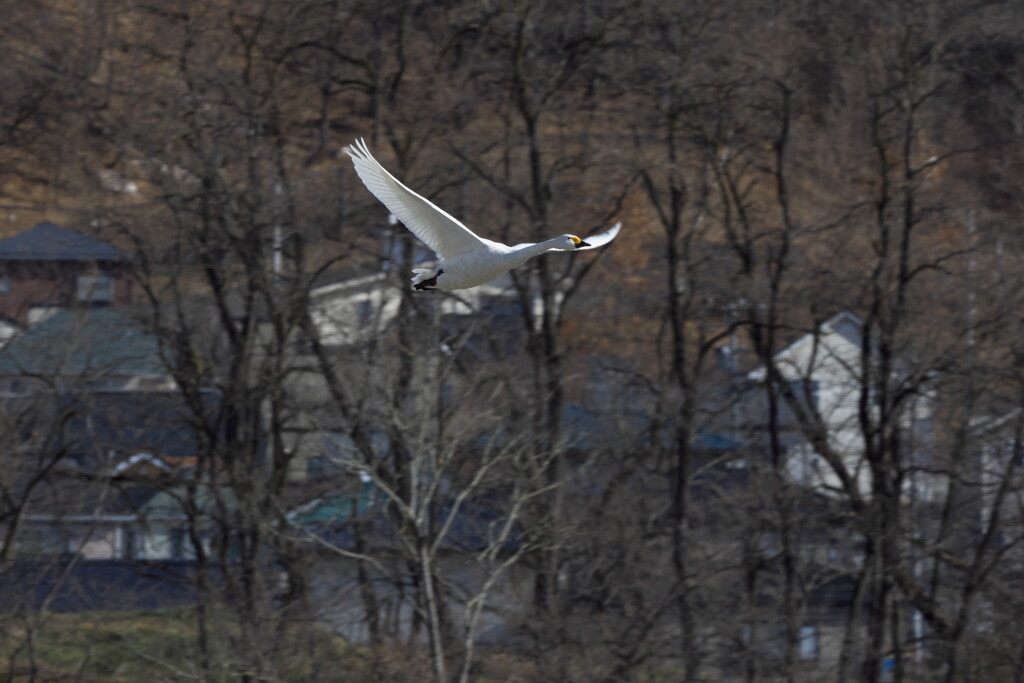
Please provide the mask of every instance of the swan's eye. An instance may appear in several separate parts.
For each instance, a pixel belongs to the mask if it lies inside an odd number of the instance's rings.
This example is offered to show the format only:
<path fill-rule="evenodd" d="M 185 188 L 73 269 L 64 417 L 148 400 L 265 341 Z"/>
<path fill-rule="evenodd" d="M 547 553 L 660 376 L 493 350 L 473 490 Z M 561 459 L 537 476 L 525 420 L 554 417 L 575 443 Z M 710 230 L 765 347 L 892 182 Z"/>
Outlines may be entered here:
<path fill-rule="evenodd" d="M 574 236 L 569 236 L 569 239 L 574 243 L 572 244 L 578 245 L 581 241 L 580 237 Z"/>

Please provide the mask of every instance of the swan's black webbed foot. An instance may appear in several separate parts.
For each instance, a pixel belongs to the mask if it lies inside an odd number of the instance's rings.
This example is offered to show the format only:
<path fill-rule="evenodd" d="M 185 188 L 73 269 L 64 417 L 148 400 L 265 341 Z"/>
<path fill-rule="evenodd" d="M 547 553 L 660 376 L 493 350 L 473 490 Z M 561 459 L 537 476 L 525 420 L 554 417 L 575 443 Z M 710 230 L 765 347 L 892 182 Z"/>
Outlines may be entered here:
<path fill-rule="evenodd" d="M 431 290 L 436 289 L 437 283 L 437 277 L 444 273 L 443 269 L 439 269 L 434 277 L 420 282 L 414 285 L 414 290 Z"/>

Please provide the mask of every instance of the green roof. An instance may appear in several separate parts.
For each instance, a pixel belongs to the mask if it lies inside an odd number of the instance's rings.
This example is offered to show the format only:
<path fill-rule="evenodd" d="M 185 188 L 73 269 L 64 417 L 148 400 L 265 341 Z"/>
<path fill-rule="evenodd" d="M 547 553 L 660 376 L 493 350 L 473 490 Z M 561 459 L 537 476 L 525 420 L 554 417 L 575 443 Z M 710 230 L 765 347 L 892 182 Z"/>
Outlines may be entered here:
<path fill-rule="evenodd" d="M 327 524 L 344 520 L 350 518 L 354 513 L 359 514 L 363 513 L 373 505 L 379 492 L 377 488 L 369 484 L 361 484 L 357 492 L 347 492 L 331 494 L 313 501 L 303 506 L 289 515 L 292 521 L 299 525 Z"/>
<path fill-rule="evenodd" d="M 160 358 L 158 341 L 156 337 L 141 330 L 131 318 L 117 310 L 100 308 L 59 311 L 14 339 L 0 351 L 0 375 L 40 375 L 91 376 L 99 379 L 111 375 L 131 375 L 156 376 L 168 374 Z"/>

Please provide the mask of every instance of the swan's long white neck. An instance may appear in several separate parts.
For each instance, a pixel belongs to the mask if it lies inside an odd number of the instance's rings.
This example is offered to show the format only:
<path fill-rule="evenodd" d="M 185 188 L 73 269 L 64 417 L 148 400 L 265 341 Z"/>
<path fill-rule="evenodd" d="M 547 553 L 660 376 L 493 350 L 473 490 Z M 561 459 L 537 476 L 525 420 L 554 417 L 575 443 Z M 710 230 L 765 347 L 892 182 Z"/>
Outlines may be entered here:
<path fill-rule="evenodd" d="M 516 245 L 511 248 L 511 252 L 522 258 L 523 263 L 529 259 L 557 248 L 559 242 L 561 238 L 556 237 L 546 241 L 538 243 L 525 243 Z"/>

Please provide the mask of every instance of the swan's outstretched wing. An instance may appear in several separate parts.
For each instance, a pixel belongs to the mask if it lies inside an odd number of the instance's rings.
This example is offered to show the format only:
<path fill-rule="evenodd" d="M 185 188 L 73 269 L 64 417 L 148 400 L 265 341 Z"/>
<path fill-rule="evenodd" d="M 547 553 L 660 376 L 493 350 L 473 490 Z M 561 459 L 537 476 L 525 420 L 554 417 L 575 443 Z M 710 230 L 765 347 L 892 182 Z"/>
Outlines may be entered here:
<path fill-rule="evenodd" d="M 357 173 L 369 191 L 414 234 L 442 258 L 449 258 L 458 254 L 486 247 L 484 242 L 457 220 L 425 198 L 412 191 L 393 176 L 372 156 L 363 140 L 359 139 L 344 149 L 353 160 Z"/>
<path fill-rule="evenodd" d="M 617 235 L 621 227 L 621 222 L 618 222 L 608 230 L 602 233 L 582 239 L 588 245 L 579 247 L 576 250 L 584 250 L 598 248 L 612 241 Z"/>

